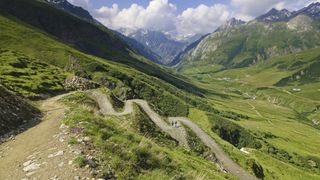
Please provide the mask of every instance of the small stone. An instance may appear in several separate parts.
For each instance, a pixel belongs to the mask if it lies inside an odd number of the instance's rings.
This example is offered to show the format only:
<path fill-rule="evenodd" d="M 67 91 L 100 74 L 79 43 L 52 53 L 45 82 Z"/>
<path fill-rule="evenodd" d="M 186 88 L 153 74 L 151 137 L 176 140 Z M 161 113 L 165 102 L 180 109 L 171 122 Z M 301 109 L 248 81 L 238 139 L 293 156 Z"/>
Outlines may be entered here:
<path fill-rule="evenodd" d="M 80 149 L 73 149 L 70 151 L 76 155 L 78 155 L 82 154 L 82 151 Z"/>
<path fill-rule="evenodd" d="M 71 160 L 67 163 L 70 165 L 74 164 L 73 163 L 73 161 Z"/>
<path fill-rule="evenodd" d="M 25 166 L 29 166 L 32 162 L 32 160 L 30 160 L 23 163 L 24 168 Z"/>
<path fill-rule="evenodd" d="M 59 167 L 63 167 L 64 166 L 64 162 L 62 162 L 58 164 Z"/>
<path fill-rule="evenodd" d="M 24 171 L 27 172 L 36 170 L 40 168 L 40 165 L 35 163 L 33 163 L 23 168 Z"/>
<path fill-rule="evenodd" d="M 65 129 L 69 127 L 64 124 L 61 124 L 60 127 L 60 129 Z"/>
<path fill-rule="evenodd" d="M 48 158 L 52 158 L 57 156 L 61 156 L 65 153 L 61 150 L 59 151 L 55 154 L 52 154 L 48 155 Z"/>
<path fill-rule="evenodd" d="M 92 168 L 95 168 L 99 165 L 92 159 L 88 159 L 90 160 L 87 160 L 88 165 Z"/>
<path fill-rule="evenodd" d="M 88 142 L 92 139 L 91 138 L 87 136 L 83 138 L 83 141 Z"/>
<path fill-rule="evenodd" d="M 63 138 L 59 138 L 59 140 L 60 142 L 64 142 L 64 139 Z"/>
<path fill-rule="evenodd" d="M 76 180 L 80 180 L 80 177 L 79 176 L 75 176 L 74 179 Z"/>

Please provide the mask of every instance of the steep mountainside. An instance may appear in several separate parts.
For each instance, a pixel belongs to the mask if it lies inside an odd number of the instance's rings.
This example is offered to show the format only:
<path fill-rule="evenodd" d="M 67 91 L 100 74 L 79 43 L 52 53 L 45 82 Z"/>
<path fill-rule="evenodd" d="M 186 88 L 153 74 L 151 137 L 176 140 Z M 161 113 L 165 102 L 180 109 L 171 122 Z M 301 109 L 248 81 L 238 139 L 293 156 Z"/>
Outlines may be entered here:
<path fill-rule="evenodd" d="M 35 121 L 39 116 L 40 115 L 40 111 L 36 109 L 36 108 L 29 104 L 21 98 L 16 96 L 12 93 L 7 90 L 7 89 L 0 85 L 0 136 L 13 130 L 14 130 L 18 129 L 16 128 L 31 121 Z"/>
<path fill-rule="evenodd" d="M 218 32 L 213 33 L 204 39 L 195 47 L 183 54 L 180 59 L 182 61 L 178 67 L 179 69 L 195 67 L 204 67 L 210 64 L 216 64 L 216 70 L 219 70 L 227 68 L 236 68 L 248 66 L 269 58 L 301 51 L 307 49 L 317 47 L 320 45 L 320 38 L 319 34 L 320 30 L 319 25 L 319 21 L 315 20 L 308 16 L 304 15 L 299 15 L 297 16 L 293 16 L 288 21 L 278 22 L 266 21 L 268 22 L 254 20 L 244 25 Z M 316 6 L 316 4 L 308 6 Z M 277 21 L 281 21 L 277 17 Z"/>
<path fill-rule="evenodd" d="M 162 64 L 161 59 L 161 57 L 157 54 L 152 51 L 149 47 L 144 45 L 138 41 L 133 38 L 131 38 L 120 33 L 121 32 L 114 31 L 117 35 L 129 44 L 130 46 L 136 50 L 142 55 L 146 58 L 158 64 Z"/>
<path fill-rule="evenodd" d="M 161 57 L 160 59 L 161 63 L 166 64 L 167 64 L 171 63 L 176 56 L 182 51 L 183 51 L 186 45 L 188 45 L 188 42 L 184 41 L 179 41 L 171 39 L 170 37 L 161 32 L 141 29 L 135 32 L 129 33 L 128 32 L 127 36 L 136 40 L 153 51 L 153 52 Z"/>
<path fill-rule="evenodd" d="M 50 3 L 56 6 L 57 7 L 62 9 L 70 13 L 82 18 L 91 22 L 96 22 L 96 20 L 91 16 L 89 12 L 84 9 L 80 7 L 75 6 L 70 3 L 66 0 L 46 0 Z"/>

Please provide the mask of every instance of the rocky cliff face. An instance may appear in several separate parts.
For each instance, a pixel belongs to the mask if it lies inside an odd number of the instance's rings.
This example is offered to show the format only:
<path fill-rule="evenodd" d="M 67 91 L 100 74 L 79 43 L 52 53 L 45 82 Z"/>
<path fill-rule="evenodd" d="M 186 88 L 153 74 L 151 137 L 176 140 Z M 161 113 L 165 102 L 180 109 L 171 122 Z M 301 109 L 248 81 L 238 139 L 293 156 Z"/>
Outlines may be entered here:
<path fill-rule="evenodd" d="M 256 20 L 264 22 L 275 22 L 286 21 L 292 14 L 292 12 L 291 12 L 286 9 L 279 10 L 272 8 L 274 9 L 272 9 L 268 12 L 267 13 L 256 18 Z"/>
<path fill-rule="evenodd" d="M 40 111 L 26 102 L 26 101 L 16 96 L 0 85 L 0 136 L 4 135 L 4 134 L 17 129 L 20 126 L 27 123 L 37 120 L 40 114 Z"/>

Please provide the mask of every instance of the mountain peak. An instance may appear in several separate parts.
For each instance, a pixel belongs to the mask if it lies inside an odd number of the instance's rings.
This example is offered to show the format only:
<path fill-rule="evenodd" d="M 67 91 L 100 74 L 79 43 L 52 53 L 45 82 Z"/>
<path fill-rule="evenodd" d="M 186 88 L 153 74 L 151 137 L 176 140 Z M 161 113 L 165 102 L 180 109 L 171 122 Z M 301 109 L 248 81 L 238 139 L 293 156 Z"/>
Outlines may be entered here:
<path fill-rule="evenodd" d="M 74 15 L 80 18 L 82 18 L 91 22 L 97 22 L 90 14 L 89 12 L 81 7 L 76 6 L 70 3 L 66 0 L 48 0 L 46 1 L 52 4 L 57 7 Z"/>
<path fill-rule="evenodd" d="M 233 18 L 232 18 L 227 21 L 226 22 L 226 23 L 219 27 L 215 32 L 219 32 L 232 28 L 245 24 L 246 22 L 239 19 Z"/>
<path fill-rule="evenodd" d="M 300 14 L 306 15 L 314 19 L 320 19 L 320 2 L 315 2 L 306 7 L 294 13 L 294 17 L 295 16 L 302 15 Z"/>
<path fill-rule="evenodd" d="M 278 10 L 274 8 L 273 8 L 265 14 L 260 16 L 256 18 L 256 20 L 264 22 L 274 22 L 285 21 L 292 15 L 292 11 L 291 13 L 290 11 L 286 9 Z"/>

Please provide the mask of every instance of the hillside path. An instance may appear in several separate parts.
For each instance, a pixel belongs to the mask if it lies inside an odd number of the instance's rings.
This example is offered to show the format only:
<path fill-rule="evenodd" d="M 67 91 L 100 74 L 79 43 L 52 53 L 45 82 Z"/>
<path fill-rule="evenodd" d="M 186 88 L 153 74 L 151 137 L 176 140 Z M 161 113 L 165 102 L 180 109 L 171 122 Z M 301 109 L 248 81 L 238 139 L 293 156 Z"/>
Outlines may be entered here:
<path fill-rule="evenodd" d="M 0 144 L 0 179 L 4 180 L 37 179 L 35 180 L 50 179 L 54 180 L 63 179 L 74 179 L 77 177 L 90 177 L 87 169 L 78 169 L 70 164 L 76 155 L 69 149 L 67 141 L 68 139 L 68 133 L 67 128 L 61 126 L 61 120 L 63 119 L 66 108 L 56 101 L 66 94 L 43 101 L 40 108 L 44 115 L 40 123 L 16 136 L 13 140 Z"/>
<path fill-rule="evenodd" d="M 104 94 L 97 91 L 93 91 L 92 95 L 96 100 L 99 105 L 101 113 L 105 115 L 109 115 L 120 116 L 129 114 L 133 112 L 133 102 L 139 105 L 156 125 L 165 132 L 169 134 L 172 138 L 176 139 L 183 146 L 188 146 L 186 138 L 186 133 L 183 127 L 179 125 L 177 129 L 171 126 L 165 121 L 161 117 L 161 116 L 151 109 L 148 103 L 144 100 L 139 99 L 129 100 L 125 101 L 125 104 L 123 112 L 116 112 L 113 107 L 107 95 Z M 258 179 L 248 173 L 237 164 L 230 159 L 229 157 L 221 148 L 212 137 L 211 137 L 189 119 L 184 117 L 168 117 L 169 122 L 176 121 L 181 123 L 187 126 L 201 139 L 203 143 L 207 146 L 214 152 L 216 157 L 224 169 L 225 169 L 232 174 L 236 176 L 241 180 L 251 180 Z"/>

